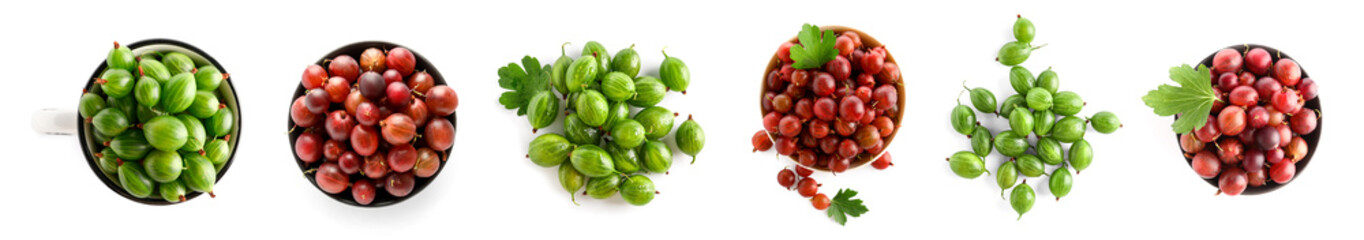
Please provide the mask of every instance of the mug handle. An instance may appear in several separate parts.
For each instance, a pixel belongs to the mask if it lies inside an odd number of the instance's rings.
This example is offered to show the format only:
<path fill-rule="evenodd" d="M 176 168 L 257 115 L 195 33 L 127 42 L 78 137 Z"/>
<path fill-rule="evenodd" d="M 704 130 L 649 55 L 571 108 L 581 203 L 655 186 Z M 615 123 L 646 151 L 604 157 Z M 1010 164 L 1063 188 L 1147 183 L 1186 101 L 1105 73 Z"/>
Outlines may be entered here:
<path fill-rule="evenodd" d="M 68 109 L 47 108 L 35 111 L 32 115 L 31 122 L 32 129 L 38 133 L 52 135 L 75 135 L 78 127 L 77 117 L 76 111 Z"/>

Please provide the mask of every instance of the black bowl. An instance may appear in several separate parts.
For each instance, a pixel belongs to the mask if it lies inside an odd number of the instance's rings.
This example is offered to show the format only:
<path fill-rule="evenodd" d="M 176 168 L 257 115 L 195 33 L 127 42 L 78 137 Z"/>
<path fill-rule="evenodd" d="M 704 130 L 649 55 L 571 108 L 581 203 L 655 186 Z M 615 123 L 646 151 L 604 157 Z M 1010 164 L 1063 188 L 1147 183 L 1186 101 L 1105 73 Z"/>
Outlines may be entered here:
<path fill-rule="evenodd" d="M 1288 182 L 1281 184 L 1269 179 L 1269 175 L 1266 171 L 1266 182 L 1263 186 L 1255 187 L 1248 186 L 1241 195 L 1256 195 L 1271 192 L 1278 189 L 1299 178 L 1309 162 L 1311 161 L 1316 151 L 1322 130 L 1322 125 L 1321 118 L 1317 118 L 1317 128 L 1310 134 L 1300 136 L 1307 142 L 1308 147 L 1308 151 L 1306 156 L 1295 164 L 1296 171 L 1293 178 Z M 1243 53 L 1254 48 L 1262 48 L 1269 52 L 1272 59 L 1271 63 L 1277 62 L 1280 59 L 1293 59 L 1292 57 L 1273 48 L 1261 45 L 1251 44 L 1244 44 L 1226 47 Z M 1308 109 L 1321 111 L 1320 96 L 1304 103 L 1304 109 Z M 1214 52 L 1201 61 L 1200 64 L 1211 67 L 1214 56 L 1217 52 Z M 1217 189 L 1219 178 L 1203 179 L 1203 180 Z M 1299 64 L 1300 69 L 1302 69 L 1302 78 L 1309 78 L 1307 71 Z M 1184 156 L 1186 162 L 1192 166 L 1192 160 L 1191 156 Z M 1179 135 L 1176 133 L 1176 144 L 1179 144 Z"/>
<path fill-rule="evenodd" d="M 367 207 L 381 207 L 395 204 L 415 196 L 428 186 L 434 179 L 438 177 L 448 163 L 448 158 L 453 151 L 453 147 L 444 151 L 439 157 L 442 161 L 436 173 L 428 178 L 417 178 L 413 190 L 406 197 L 396 197 L 389 194 L 382 188 L 376 188 L 376 198 L 368 205 L 362 205 L 355 201 L 349 187 L 345 191 L 335 194 L 329 194 L 322 190 L 309 170 L 316 168 L 327 160 L 322 159 L 311 164 L 304 163 L 298 156 L 295 148 L 296 140 L 304 131 L 300 129 L 295 129 L 296 124 L 287 113 L 290 148 L 300 169 L 304 172 L 303 176 L 322 192 L 337 201 L 354 206 Z M 318 59 L 315 63 L 325 68 L 328 60 L 340 55 L 348 55 L 358 60 L 361 53 L 369 48 L 376 48 L 387 50 L 403 46 L 387 42 L 371 41 L 350 44 L 337 49 Z M 435 85 L 446 85 L 446 81 L 435 67 L 418 53 L 410 48 L 407 49 L 415 56 L 415 71 L 425 71 L 432 76 Z M 295 99 L 304 95 L 307 90 L 300 83 L 290 101 L 291 106 Z M 447 117 L 457 131 L 456 112 Z M 426 146 L 425 141 L 418 141 L 412 145 L 418 149 Z M 358 173 L 350 175 L 351 179 L 366 178 Z M 335 109 L 343 104 L 334 104 L 328 109 Z M 381 147 L 387 145 L 380 136 Z M 320 131 L 321 126 L 313 126 Z M 328 139 L 323 132 L 324 140 Z"/>
<path fill-rule="evenodd" d="M 93 126 L 77 116 L 77 121 L 81 123 L 77 133 L 82 139 L 80 143 L 86 159 L 91 169 L 107 187 L 118 194 L 135 202 L 151 205 L 171 205 L 176 203 L 168 202 L 162 199 L 159 194 L 153 194 L 147 198 L 138 198 L 128 193 L 112 179 L 117 176 L 103 173 L 99 167 L 93 146 L 103 146 L 94 135 Z M 226 68 L 205 52 L 189 44 L 175 40 L 163 39 L 150 39 L 132 43 L 127 45 L 136 55 L 146 51 L 172 51 L 187 54 L 198 66 L 207 63 L 217 67 L 221 72 L 228 73 Z M 233 110 L 234 125 L 228 143 L 231 150 L 227 161 L 216 175 L 216 180 L 221 181 L 232 164 L 241 136 L 242 114 L 231 79 L 224 79 L 217 91 L 221 98 L 221 103 L 226 105 Z M 106 62 L 102 60 L 90 79 L 97 78 L 107 66 Z M 203 194 L 200 192 L 190 191 L 185 197 L 187 202 Z M 88 81 L 83 89 L 90 90 L 96 87 L 92 81 Z"/>

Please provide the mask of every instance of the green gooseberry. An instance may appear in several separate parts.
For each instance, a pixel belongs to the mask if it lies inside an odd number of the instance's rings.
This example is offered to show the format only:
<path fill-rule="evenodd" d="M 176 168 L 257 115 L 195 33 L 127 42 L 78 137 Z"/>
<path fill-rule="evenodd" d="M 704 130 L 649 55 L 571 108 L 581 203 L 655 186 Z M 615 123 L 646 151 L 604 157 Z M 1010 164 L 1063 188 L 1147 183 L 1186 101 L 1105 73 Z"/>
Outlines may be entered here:
<path fill-rule="evenodd" d="M 170 151 L 152 150 L 143 161 L 144 167 L 144 172 L 152 179 L 160 183 L 164 183 L 177 180 L 184 169 L 184 162 L 180 154 L 176 151 Z"/>
<path fill-rule="evenodd" d="M 577 190 L 582 189 L 585 184 L 587 177 L 574 169 L 570 162 L 564 162 L 559 167 L 558 172 L 558 176 L 562 189 L 569 193 L 570 196 L 575 205 L 577 204 L 576 200 Z"/>
<path fill-rule="evenodd" d="M 654 183 L 646 176 L 640 175 L 635 175 L 626 178 L 620 186 L 620 193 L 622 197 L 626 202 L 636 206 L 642 206 L 651 202 L 657 193 Z"/>
<path fill-rule="evenodd" d="M 1017 41 L 1022 42 L 1030 42 L 1034 39 L 1035 35 L 1035 27 L 1031 21 L 1026 18 L 1022 18 L 1020 14 L 1013 26 L 1013 34 Z"/>
<path fill-rule="evenodd" d="M 92 119 L 92 124 L 96 130 L 107 136 L 116 136 L 122 133 L 130 127 L 131 125 L 126 114 L 121 110 L 117 108 L 105 108 L 97 113 Z"/>
<path fill-rule="evenodd" d="M 585 55 L 573 61 L 573 63 L 567 69 L 565 80 L 565 87 L 569 93 L 577 93 L 586 88 L 594 83 L 598 75 L 606 75 L 606 72 L 598 72 L 596 57 L 589 55 Z"/>
<path fill-rule="evenodd" d="M 1039 136 L 1045 136 L 1050 134 L 1056 122 L 1055 115 L 1051 110 L 1040 110 L 1033 113 L 1034 121 L 1034 133 Z"/>
<path fill-rule="evenodd" d="M 1061 164 L 1064 160 L 1062 146 L 1060 142 L 1050 137 L 1042 137 L 1038 139 L 1035 149 L 1040 159 L 1045 163 L 1049 165 L 1054 165 Z"/>
<path fill-rule="evenodd" d="M 553 94 L 548 91 L 541 91 L 531 98 L 528 107 L 528 120 L 532 127 L 534 132 L 541 128 L 547 127 L 557 120 L 559 115 L 559 99 Z"/>
<path fill-rule="evenodd" d="M 671 150 L 667 145 L 660 141 L 654 140 L 649 140 L 643 145 L 639 151 L 640 156 L 643 161 L 644 169 L 656 173 L 666 173 L 670 168 L 672 161 L 672 155 Z"/>
<path fill-rule="evenodd" d="M 990 91 L 982 87 L 978 87 L 973 89 L 969 88 L 972 104 L 978 111 L 986 113 L 995 113 L 997 105 L 995 95 Z M 964 89 L 965 85 L 963 85 Z"/>
<path fill-rule="evenodd" d="M 695 163 L 696 157 L 703 148 L 706 140 L 704 131 L 698 123 L 689 115 L 687 120 L 682 123 L 678 128 L 674 136 L 675 143 L 681 151 L 693 157 L 691 164 Z"/>
<path fill-rule="evenodd" d="M 1058 115 L 1072 116 L 1080 112 L 1086 104 L 1077 93 L 1069 91 L 1062 91 L 1055 94 L 1054 98 L 1053 109 Z"/>
<path fill-rule="evenodd" d="M 209 65 L 200 68 L 194 74 L 196 82 L 195 87 L 200 91 L 216 91 L 223 80 L 227 78 L 229 74 L 222 73 L 214 66 Z"/>
<path fill-rule="evenodd" d="M 612 58 L 608 50 L 601 43 L 594 41 L 589 41 L 584 46 L 582 53 L 583 56 L 594 56 L 596 63 L 597 74 L 595 80 L 602 80 L 607 73 L 611 71 L 611 62 Z"/>
<path fill-rule="evenodd" d="M 951 114 L 951 123 L 956 131 L 964 135 L 970 135 L 976 126 L 977 123 L 975 113 L 970 107 L 959 103 L 953 110 Z"/>
<path fill-rule="evenodd" d="M 998 167 L 995 173 L 997 184 L 1001 189 L 1001 198 L 1004 199 L 1005 191 L 1015 185 L 1019 174 L 1013 161 L 1005 161 Z"/>
<path fill-rule="evenodd" d="M 107 107 L 105 100 L 97 94 L 91 92 L 87 92 L 82 94 L 80 101 L 79 110 L 79 114 L 86 119 L 90 119 L 94 117 L 99 112 Z"/>
<path fill-rule="evenodd" d="M 964 178 L 971 179 L 977 178 L 984 173 L 989 173 L 985 168 L 983 159 L 978 155 L 970 151 L 960 151 L 955 153 L 947 159 L 950 169 L 957 175 Z"/>
<path fill-rule="evenodd" d="M 608 130 L 612 129 L 622 120 L 626 119 L 630 119 L 629 115 L 630 113 L 630 104 L 623 102 L 613 102 L 609 104 L 608 115 L 606 122 L 601 126 L 601 129 Z"/>
<path fill-rule="evenodd" d="M 108 68 L 115 69 L 122 69 L 126 71 L 131 71 L 137 66 L 136 57 L 132 51 L 128 46 L 119 44 L 115 41 L 114 48 L 110 50 L 106 59 L 106 64 Z"/>
<path fill-rule="evenodd" d="M 1069 162 L 1072 167 L 1076 169 L 1077 174 L 1088 167 L 1092 162 L 1093 155 L 1091 145 L 1085 140 L 1081 139 L 1072 144 L 1071 145 L 1069 151 L 1070 157 Z"/>
<path fill-rule="evenodd" d="M 96 156 L 98 161 L 97 160 L 97 164 L 103 173 L 111 175 L 116 175 L 119 167 L 118 162 L 121 161 L 120 157 L 116 154 L 112 148 L 106 148 L 100 151 Z"/>
<path fill-rule="evenodd" d="M 162 83 L 168 80 L 172 75 L 163 63 L 153 58 L 148 58 L 144 56 L 139 62 L 138 70 L 140 71 L 143 76 L 151 77 L 159 83 Z"/>
<path fill-rule="evenodd" d="M 667 87 L 673 91 L 678 91 L 686 94 L 690 81 L 690 73 L 686 64 L 679 58 L 668 56 L 665 49 L 663 52 L 665 59 L 661 64 L 659 72 L 661 80 Z"/>
<path fill-rule="evenodd" d="M 612 158 L 615 169 L 620 173 L 627 174 L 638 172 L 642 169 L 643 163 L 636 148 L 628 148 L 622 147 L 617 144 L 611 143 L 613 144 L 606 144 L 605 148 Z"/>
<path fill-rule="evenodd" d="M 595 177 L 591 178 L 587 181 L 586 192 L 590 197 L 598 199 L 604 199 L 615 195 L 618 191 L 621 180 L 621 176 L 613 175 L 606 175 L 608 176 Z"/>
<path fill-rule="evenodd" d="M 666 95 L 667 91 L 667 87 L 657 78 L 650 76 L 642 76 L 634 78 L 636 95 L 627 101 L 630 105 L 638 107 L 651 107 L 661 102 Z"/>
<path fill-rule="evenodd" d="M 170 52 L 162 57 L 161 61 L 167 68 L 171 77 L 184 73 L 191 73 L 195 72 L 195 65 L 192 59 L 186 54 L 178 52 Z"/>
<path fill-rule="evenodd" d="M 158 150 L 165 151 L 175 151 L 181 148 L 188 141 L 189 135 L 188 129 L 180 119 L 172 116 L 158 116 L 143 124 L 144 133 L 149 143 Z"/>
<path fill-rule="evenodd" d="M 1015 94 L 1005 99 L 1000 105 L 1000 110 L 996 113 L 998 113 L 1003 117 L 1008 118 L 1013 110 L 1017 107 L 1022 106 L 1026 106 L 1026 101 L 1023 95 L 1019 94 Z"/>
<path fill-rule="evenodd" d="M 1021 220 L 1022 215 L 1029 211 L 1032 207 L 1035 201 L 1035 194 L 1032 188 L 1027 184 L 1025 179 L 1022 184 L 1015 187 L 1011 195 L 1010 203 L 1012 208 L 1020 215 L 1017 220 Z"/>
<path fill-rule="evenodd" d="M 1045 167 L 1042 161 L 1035 155 L 1029 154 L 1025 154 L 1019 156 L 1014 159 L 1017 165 L 1019 172 L 1023 175 L 1029 177 L 1037 177 L 1045 174 Z"/>
<path fill-rule="evenodd" d="M 1090 124 L 1092 125 L 1095 130 L 1101 133 L 1107 134 L 1115 132 L 1117 129 L 1122 127 L 1121 123 L 1117 116 L 1113 113 L 1108 111 L 1102 111 L 1093 115 L 1089 120 Z"/>
<path fill-rule="evenodd" d="M 1035 80 L 1034 76 L 1027 68 L 1020 66 L 1015 66 L 1010 69 L 1010 84 L 1017 94 L 1026 95 L 1031 88 L 1035 85 Z"/>
<path fill-rule="evenodd" d="M 1053 99 L 1051 94 L 1046 89 L 1038 88 L 1031 88 L 1026 97 L 1026 101 L 1029 108 L 1036 110 L 1051 110 L 1053 103 Z"/>
<path fill-rule="evenodd" d="M 1051 193 L 1055 196 L 1057 200 L 1069 194 L 1073 184 L 1073 177 L 1065 166 L 1058 168 L 1050 175 L 1049 186 Z"/>
<path fill-rule="evenodd" d="M 1026 137 L 1017 135 L 1012 131 L 1003 131 L 994 137 L 994 144 L 996 149 L 1003 155 L 1010 157 L 1016 157 L 1022 155 L 1029 147 Z"/>
<path fill-rule="evenodd" d="M 603 125 L 608 117 L 609 105 L 606 97 L 596 90 L 588 89 L 582 91 L 575 104 L 577 116 L 583 123 L 593 127 L 598 127 Z"/>
<path fill-rule="evenodd" d="M 174 203 L 186 201 L 185 195 L 187 193 L 186 189 L 184 185 L 181 181 L 177 180 L 175 181 L 165 182 L 160 184 L 158 187 L 158 191 L 163 200 Z"/>
<path fill-rule="evenodd" d="M 614 167 L 614 163 L 609 154 L 603 149 L 595 145 L 580 145 L 573 150 L 570 157 L 570 161 L 575 169 L 587 176 L 597 178 L 611 175 L 617 173 Z"/>
<path fill-rule="evenodd" d="M 606 75 L 601 84 L 602 92 L 610 102 L 619 102 L 628 100 L 632 98 L 636 95 L 636 85 L 632 77 L 620 72 L 611 72 Z"/>
<path fill-rule="evenodd" d="M 665 108 L 657 106 L 653 106 L 642 110 L 635 115 L 634 119 L 644 126 L 647 139 L 654 140 L 660 139 L 668 134 L 672 130 L 675 114 L 671 111 Z"/>
<path fill-rule="evenodd" d="M 1087 126 L 1084 119 L 1073 116 L 1067 116 L 1056 122 L 1056 124 L 1053 128 L 1052 136 L 1057 140 L 1066 143 L 1073 143 L 1083 139 Z"/>
<path fill-rule="evenodd" d="M 1020 64 L 1026 61 L 1030 56 L 1033 51 L 1045 46 L 1045 44 L 1040 46 L 1033 46 L 1027 42 L 1021 42 L 1016 41 L 1007 43 L 1000 48 L 997 57 L 997 61 L 1006 66 L 1012 66 Z"/>
<path fill-rule="evenodd" d="M 112 68 L 104 71 L 99 78 L 94 81 L 99 84 L 104 93 L 109 96 L 115 98 L 124 98 L 131 93 L 134 89 L 135 80 L 132 74 L 126 70 L 119 68 Z"/>
<path fill-rule="evenodd" d="M 576 146 L 563 136 L 555 133 L 548 133 L 539 136 L 530 142 L 528 156 L 534 164 L 544 167 L 551 167 L 560 165 L 568 159 Z"/>
<path fill-rule="evenodd" d="M 644 126 L 632 119 L 621 119 L 611 130 L 612 142 L 622 147 L 632 149 L 637 147 L 643 143 L 646 139 Z"/>
<path fill-rule="evenodd" d="M 118 168 L 118 178 L 119 184 L 128 194 L 138 198 L 145 198 L 151 195 L 156 187 L 156 182 L 146 176 L 140 163 L 135 161 L 125 161 Z"/>
<path fill-rule="evenodd" d="M 134 97 L 137 102 L 143 106 L 150 107 L 154 107 L 160 100 L 160 95 L 161 93 L 159 81 L 149 76 L 143 76 L 136 82 L 134 93 Z"/>
<path fill-rule="evenodd" d="M 1035 87 L 1045 89 L 1052 94 L 1056 94 L 1059 89 L 1059 78 L 1056 73 L 1049 67 L 1039 74 L 1037 78 Z"/>
<path fill-rule="evenodd" d="M 561 94 L 567 95 L 569 92 L 566 85 L 565 80 L 567 78 L 569 66 L 574 62 L 572 58 L 567 55 L 565 47 L 570 43 L 566 42 L 561 45 L 561 55 L 552 66 L 551 71 L 551 85 Z"/>
<path fill-rule="evenodd" d="M 174 117 L 180 120 L 185 126 L 188 134 L 186 142 L 180 149 L 181 151 L 192 152 L 197 152 L 203 149 L 204 145 L 207 141 L 206 131 L 205 128 L 200 120 L 187 114 L 182 113 L 174 115 Z"/>
<path fill-rule="evenodd" d="M 187 109 L 188 112 L 195 117 L 201 119 L 209 118 L 216 114 L 221 105 L 218 98 L 214 93 L 207 91 L 197 91 L 193 96 L 193 101 Z"/>
<path fill-rule="evenodd" d="M 595 145 L 599 143 L 603 131 L 595 127 L 591 127 L 584 123 L 578 118 L 576 113 L 570 113 L 564 120 L 565 135 L 572 143 L 580 145 Z"/>
<path fill-rule="evenodd" d="M 990 131 L 987 127 L 983 126 L 978 126 L 973 134 L 968 136 L 971 140 L 973 150 L 977 155 L 984 156 L 988 156 L 992 152 L 993 146 L 993 137 Z"/>
<path fill-rule="evenodd" d="M 641 67 L 641 60 L 639 54 L 634 49 L 633 43 L 630 47 L 618 51 L 611 60 L 611 70 L 623 73 L 632 78 L 638 75 Z"/>
<path fill-rule="evenodd" d="M 1034 119 L 1031 112 L 1025 108 L 1015 107 L 1009 117 L 1009 123 L 1011 127 L 1011 131 L 1018 136 L 1025 137 L 1029 135 L 1034 129 Z"/>

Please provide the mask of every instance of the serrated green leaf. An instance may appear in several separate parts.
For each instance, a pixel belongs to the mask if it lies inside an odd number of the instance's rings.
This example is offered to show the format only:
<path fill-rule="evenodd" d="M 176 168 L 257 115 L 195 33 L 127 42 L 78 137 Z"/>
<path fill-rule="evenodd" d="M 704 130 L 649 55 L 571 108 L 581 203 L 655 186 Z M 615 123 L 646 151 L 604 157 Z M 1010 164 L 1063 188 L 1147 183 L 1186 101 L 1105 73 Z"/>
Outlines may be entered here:
<path fill-rule="evenodd" d="M 505 92 L 499 96 L 499 103 L 503 104 L 507 109 L 517 109 L 517 115 L 525 115 L 528 108 L 527 105 L 533 96 L 542 91 L 546 91 L 550 89 L 550 66 L 546 65 L 542 66 L 536 58 L 526 55 L 521 61 L 525 68 L 513 62 L 503 67 L 498 70 L 499 80 L 499 86 L 510 91 Z"/>
<path fill-rule="evenodd" d="M 1172 67 L 1169 72 L 1171 80 L 1181 85 L 1177 87 L 1164 83 L 1155 90 L 1150 91 L 1142 98 L 1146 105 L 1152 108 L 1157 115 L 1168 116 L 1177 114 L 1181 115 L 1171 126 L 1174 132 L 1182 134 L 1203 127 L 1214 103 L 1220 100 L 1211 86 L 1211 79 L 1210 70 L 1205 66 L 1201 65 L 1196 69 L 1185 64 L 1178 67 Z"/>
<path fill-rule="evenodd" d="M 794 62 L 791 67 L 798 69 L 806 69 L 822 67 L 824 63 L 834 60 L 838 56 L 838 52 L 835 46 L 836 40 L 836 35 L 832 30 L 821 31 L 816 25 L 808 24 L 803 25 L 802 29 L 798 36 L 800 43 L 792 46 L 789 50 L 790 56 Z"/>
<path fill-rule="evenodd" d="M 868 208 L 864 205 L 862 199 L 851 199 L 856 196 L 857 192 L 851 189 L 841 189 L 831 201 L 830 206 L 827 211 L 828 216 L 841 225 L 845 225 L 847 220 L 847 216 L 858 217 L 862 214 L 868 212 Z"/>

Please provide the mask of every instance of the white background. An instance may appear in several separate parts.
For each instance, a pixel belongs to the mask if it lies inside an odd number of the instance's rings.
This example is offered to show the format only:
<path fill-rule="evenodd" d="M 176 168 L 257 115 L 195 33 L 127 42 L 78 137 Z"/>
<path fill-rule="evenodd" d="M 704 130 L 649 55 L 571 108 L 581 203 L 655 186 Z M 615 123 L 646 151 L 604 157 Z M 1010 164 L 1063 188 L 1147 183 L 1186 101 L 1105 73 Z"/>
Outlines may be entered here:
<path fill-rule="evenodd" d="M 1077 239 L 1097 237 L 1343 237 L 1362 223 L 1358 180 L 1359 108 L 1352 105 L 1360 86 L 1359 3 L 1295 1 L 1128 1 L 1124 2 L 960 1 L 648 1 L 468 1 L 264 2 L 17 1 L 0 8 L 0 45 L 6 48 L 0 62 L 8 84 L 0 95 L 11 116 L 3 120 L 5 189 L 0 201 L 0 230 L 16 238 L 98 237 L 103 238 L 373 237 L 500 238 L 633 238 L 692 239 L 696 237 L 831 238 L 990 238 L 1005 237 Z M 47 107 L 76 109 L 78 90 L 115 40 L 128 43 L 151 38 L 170 38 L 196 45 L 224 64 L 241 96 L 243 138 L 231 170 L 215 188 L 218 196 L 167 207 L 140 205 L 110 192 L 88 168 L 74 136 L 44 136 L 28 130 L 28 113 Z M 531 136 L 526 120 L 497 104 L 496 69 L 529 53 L 547 64 L 559 56 L 559 44 L 570 40 L 572 55 L 588 40 L 602 41 L 612 52 L 636 43 L 647 73 L 655 74 L 662 46 L 689 64 L 693 81 L 688 95 L 671 93 L 663 105 L 684 115 L 694 113 L 708 134 L 707 146 L 694 166 L 679 151 L 670 175 L 653 177 L 662 194 L 646 207 L 633 207 L 616 197 L 607 200 L 579 199 L 583 206 L 574 206 L 558 186 L 554 169 L 538 167 L 523 158 Z M 387 208 L 358 208 L 338 203 L 321 194 L 301 176 L 290 154 L 285 125 L 289 101 L 303 68 L 337 47 L 366 39 L 404 44 L 436 64 L 461 97 L 455 153 L 440 178 L 412 200 Z M 761 127 L 756 98 L 767 58 L 806 23 L 855 26 L 883 42 L 899 62 L 908 85 L 908 112 L 892 151 L 897 165 L 883 172 L 864 167 L 839 176 L 816 174 L 828 195 L 843 187 L 857 189 L 871 211 L 839 227 L 795 193 L 783 190 L 773 181 L 776 171 L 791 164 L 768 153 L 750 153 L 749 137 Z M 1170 118 L 1155 116 L 1139 97 L 1167 80 L 1168 67 L 1196 62 L 1222 47 L 1243 43 L 1266 44 L 1292 54 L 1320 85 L 1325 107 L 1323 137 L 1314 162 L 1292 184 L 1264 196 L 1214 196 L 1215 190 L 1188 169 L 1169 130 Z M 1079 92 L 1089 104 L 1081 115 L 1107 110 L 1116 112 L 1127 126 L 1113 135 L 1086 134 L 1097 154 L 1093 166 L 1077 176 L 1070 196 L 1053 202 L 1042 177 L 1028 180 L 1038 192 L 1038 204 L 1019 222 L 990 176 L 967 181 L 952 174 L 943 159 L 955 151 L 969 149 L 968 139 L 952 131 L 947 117 L 963 82 L 992 89 L 1001 101 L 1008 95 L 1007 69 L 992 60 L 998 47 L 1009 40 L 1015 13 L 1031 18 L 1038 28 L 1035 43 L 1050 43 L 1024 64 L 1036 73 L 1051 65 L 1062 77 L 1061 89 Z M 992 172 L 1002 159 L 996 153 L 987 160 Z M 1004 119 L 986 121 L 1001 130 Z"/>

